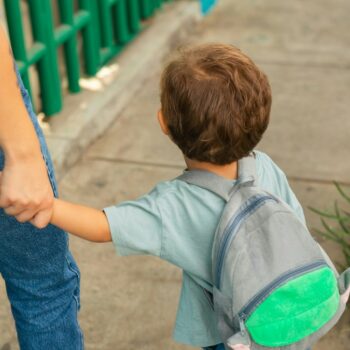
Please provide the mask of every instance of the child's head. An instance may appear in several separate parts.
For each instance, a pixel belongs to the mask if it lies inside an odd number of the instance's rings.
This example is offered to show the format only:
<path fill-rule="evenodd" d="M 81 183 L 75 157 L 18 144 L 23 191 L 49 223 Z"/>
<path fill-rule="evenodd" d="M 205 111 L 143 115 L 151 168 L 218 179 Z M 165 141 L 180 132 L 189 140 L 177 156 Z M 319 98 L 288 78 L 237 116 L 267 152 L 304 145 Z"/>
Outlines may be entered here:
<path fill-rule="evenodd" d="M 268 125 L 271 103 L 271 91 L 267 77 L 250 59 L 238 49 L 230 45 L 218 44 L 208 44 L 179 50 L 178 54 L 167 66 L 162 74 L 161 85 L 161 105 L 163 118 L 171 138 L 178 146 L 187 158 L 219 165 L 229 164 L 249 154 L 260 140 Z"/>

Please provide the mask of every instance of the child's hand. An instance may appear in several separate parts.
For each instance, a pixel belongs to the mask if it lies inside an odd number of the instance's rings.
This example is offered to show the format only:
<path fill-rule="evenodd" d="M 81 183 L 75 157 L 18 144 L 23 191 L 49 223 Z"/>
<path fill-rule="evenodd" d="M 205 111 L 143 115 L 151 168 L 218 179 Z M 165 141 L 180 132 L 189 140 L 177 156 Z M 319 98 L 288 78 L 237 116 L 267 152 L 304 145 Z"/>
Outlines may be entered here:
<path fill-rule="evenodd" d="M 236 350 L 250 350 L 250 347 L 246 345 L 240 344 L 236 344 L 238 345 L 231 346 L 230 345 L 231 349 Z"/>

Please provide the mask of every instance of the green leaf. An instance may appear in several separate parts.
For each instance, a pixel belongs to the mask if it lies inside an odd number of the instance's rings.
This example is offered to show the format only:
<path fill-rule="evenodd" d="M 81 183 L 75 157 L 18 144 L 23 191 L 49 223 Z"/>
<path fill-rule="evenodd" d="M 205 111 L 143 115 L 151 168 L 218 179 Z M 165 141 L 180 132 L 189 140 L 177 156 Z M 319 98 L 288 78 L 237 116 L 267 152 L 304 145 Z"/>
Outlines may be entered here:
<path fill-rule="evenodd" d="M 350 263 L 350 213 L 349 209 L 339 208 L 338 202 L 336 200 L 334 203 L 334 213 L 332 213 L 309 207 L 311 211 L 319 215 L 321 220 L 322 225 L 325 231 L 314 229 L 313 231 L 322 237 L 329 240 L 333 241 L 341 246 L 343 254 L 345 258 L 345 262 L 349 267 Z M 334 182 L 337 190 L 343 199 L 345 199 L 350 205 L 350 194 L 345 192 L 338 182 Z M 331 227 L 325 219 L 336 221 L 336 227 Z M 343 271 L 346 268 L 342 264 L 336 263 Z"/>
<path fill-rule="evenodd" d="M 350 228 L 345 225 L 343 221 L 339 219 L 340 220 L 338 220 L 341 227 L 345 232 L 349 234 L 350 232 Z M 337 201 L 336 200 L 334 204 L 335 212 L 338 218 L 342 217 L 340 216 L 340 212 Z"/>
<path fill-rule="evenodd" d="M 339 238 L 339 236 L 328 224 L 323 218 L 321 218 L 321 222 L 324 228 L 325 228 L 328 233 L 337 238 Z"/>
<path fill-rule="evenodd" d="M 346 270 L 346 266 L 342 264 L 341 264 L 338 262 L 336 262 L 337 270 L 341 271 L 345 271 Z"/>
<path fill-rule="evenodd" d="M 347 195 L 338 182 L 334 181 L 334 183 L 337 189 L 341 196 L 349 202 L 350 202 L 350 196 L 348 195 Z"/>
<path fill-rule="evenodd" d="M 339 244 L 341 244 L 337 238 L 335 238 L 332 236 L 324 232 L 317 229 L 314 229 L 315 234 L 316 233 L 322 237 L 327 238 L 325 239 L 331 240 Z"/>
<path fill-rule="evenodd" d="M 350 221 L 350 217 L 344 216 L 342 216 L 338 217 L 337 215 L 330 213 L 324 212 L 320 210 L 316 209 L 312 207 L 308 207 L 310 210 L 317 214 L 327 218 L 336 220 L 340 220 L 344 222 Z"/>
<path fill-rule="evenodd" d="M 343 249 L 343 253 L 345 257 L 347 262 L 350 262 L 350 255 L 348 250 L 347 249 Z"/>

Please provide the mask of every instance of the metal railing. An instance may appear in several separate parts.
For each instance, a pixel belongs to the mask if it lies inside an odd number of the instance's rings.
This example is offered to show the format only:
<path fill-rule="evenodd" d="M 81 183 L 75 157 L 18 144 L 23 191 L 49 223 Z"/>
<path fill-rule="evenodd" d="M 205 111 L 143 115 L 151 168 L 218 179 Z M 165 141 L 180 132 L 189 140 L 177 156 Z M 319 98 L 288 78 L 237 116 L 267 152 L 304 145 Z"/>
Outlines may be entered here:
<path fill-rule="evenodd" d="M 13 52 L 25 85 L 31 95 L 32 91 L 28 72 L 33 65 L 37 68 L 42 112 L 47 116 L 54 115 L 62 109 L 62 88 L 58 55 L 58 48 L 62 46 L 64 54 L 64 63 L 68 84 L 68 88 L 71 93 L 76 93 L 80 91 L 79 80 L 82 73 L 91 76 L 95 75 L 101 66 L 114 57 L 132 40 L 142 28 L 142 20 L 149 18 L 162 4 L 172 0 L 25 0 L 4 0 L 4 4 L 9 34 Z M 23 1 L 28 7 L 28 13 L 30 22 L 32 41 L 28 47 L 27 33 L 24 29 L 23 20 Z M 58 13 L 56 23 L 54 18 L 53 5 L 57 7 Z M 80 50 L 80 40 L 82 49 Z"/>

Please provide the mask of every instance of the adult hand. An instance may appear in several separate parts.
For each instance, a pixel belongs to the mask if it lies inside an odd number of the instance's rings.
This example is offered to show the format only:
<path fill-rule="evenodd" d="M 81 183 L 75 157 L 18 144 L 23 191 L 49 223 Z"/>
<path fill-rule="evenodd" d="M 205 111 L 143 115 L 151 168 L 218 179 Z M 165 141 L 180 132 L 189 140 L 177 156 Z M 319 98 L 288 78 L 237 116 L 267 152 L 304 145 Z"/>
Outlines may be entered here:
<path fill-rule="evenodd" d="M 52 215 L 54 198 L 52 189 L 49 181 L 45 164 L 40 153 L 39 156 L 32 157 L 28 157 L 18 160 L 5 160 L 5 166 L 0 176 L 0 207 L 3 208 L 6 214 L 13 216 L 21 223 L 29 221 L 38 228 L 43 228 L 47 226 Z"/>

